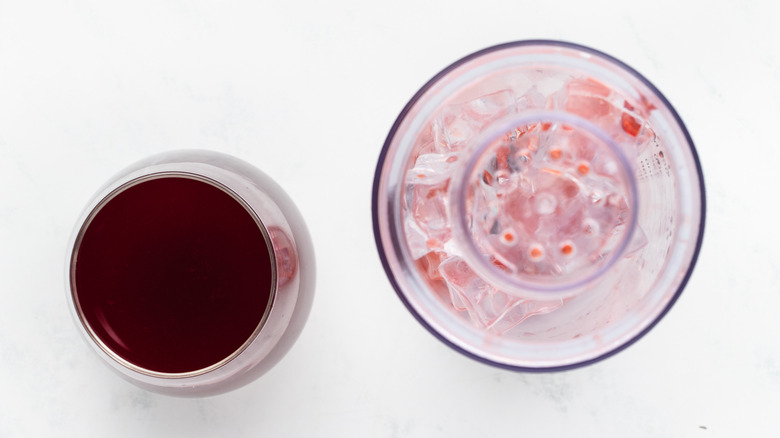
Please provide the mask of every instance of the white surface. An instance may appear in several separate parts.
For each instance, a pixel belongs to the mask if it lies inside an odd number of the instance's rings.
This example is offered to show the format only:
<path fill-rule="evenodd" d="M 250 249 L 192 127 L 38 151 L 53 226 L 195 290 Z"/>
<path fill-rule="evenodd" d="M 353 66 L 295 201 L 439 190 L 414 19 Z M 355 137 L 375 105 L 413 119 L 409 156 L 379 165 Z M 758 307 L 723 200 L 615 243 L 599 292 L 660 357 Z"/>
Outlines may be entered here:
<path fill-rule="evenodd" d="M 771 0 L 698 2 L 552 1 L 373 2 L 141 1 L 117 2 L 79 0 L 47 2 L 0 0 L 0 431 L 0 436 L 182 436 L 379 437 L 575 436 L 582 437 L 768 437 L 780 435 L 780 317 L 780 237 L 775 200 L 780 151 L 776 131 L 780 115 L 780 32 L 775 24 L 778 8 Z M 413 93 L 437 71 L 468 53 L 501 42 L 532 38 L 564 39 L 598 48 L 634 66 L 661 89 L 683 117 L 697 146 L 705 173 L 709 204 L 705 242 L 696 271 L 677 305 L 650 334 L 619 355 L 592 366 L 558 374 L 518 374 L 478 364 L 438 342 L 407 313 L 386 279 L 375 250 L 370 217 L 370 191 L 375 163 L 390 125 Z M 207 148 L 233 154 L 260 167 L 285 187 L 308 219 L 319 261 L 318 293 L 308 325 L 290 354 L 263 379 L 227 395 L 204 399 L 177 399 L 147 393 L 122 381 L 97 360 L 78 335 L 66 306 L 63 275 L 67 239 L 82 206 L 103 181 L 130 162 L 158 151 L 188 147 Z"/>

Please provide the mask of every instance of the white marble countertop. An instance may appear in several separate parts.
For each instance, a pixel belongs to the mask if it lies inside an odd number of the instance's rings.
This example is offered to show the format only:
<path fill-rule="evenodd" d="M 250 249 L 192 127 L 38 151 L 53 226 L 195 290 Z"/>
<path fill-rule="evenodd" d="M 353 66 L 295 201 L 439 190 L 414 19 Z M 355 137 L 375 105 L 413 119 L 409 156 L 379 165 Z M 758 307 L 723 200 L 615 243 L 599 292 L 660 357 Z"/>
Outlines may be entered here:
<path fill-rule="evenodd" d="M 780 317 L 780 228 L 774 200 L 780 153 L 773 131 L 780 119 L 780 31 L 776 24 L 778 6 L 770 1 L 656 2 L 594 1 L 365 2 L 139 1 L 0 1 L 0 424 L 0 436 L 104 436 L 457 437 L 506 436 L 541 437 L 780 437 Z M 698 148 L 708 189 L 708 222 L 700 261 L 680 301 L 652 332 L 622 353 L 589 367 L 553 374 L 521 374 L 493 368 L 459 355 L 435 339 L 409 315 L 389 285 L 376 254 L 370 218 L 371 185 L 376 160 L 390 125 L 412 94 L 435 73 L 463 55 L 497 43 L 537 38 L 569 40 L 602 50 L 632 65 L 658 86 L 680 112 Z M 318 290 L 310 320 L 298 343 L 276 368 L 254 383 L 229 394 L 203 399 L 178 399 L 147 393 L 121 380 L 100 363 L 78 335 L 66 305 L 64 266 L 67 241 L 79 212 L 97 187 L 123 166 L 157 151 L 195 147 L 227 152 L 255 164 L 282 184 L 308 219 L 318 254 Z"/>

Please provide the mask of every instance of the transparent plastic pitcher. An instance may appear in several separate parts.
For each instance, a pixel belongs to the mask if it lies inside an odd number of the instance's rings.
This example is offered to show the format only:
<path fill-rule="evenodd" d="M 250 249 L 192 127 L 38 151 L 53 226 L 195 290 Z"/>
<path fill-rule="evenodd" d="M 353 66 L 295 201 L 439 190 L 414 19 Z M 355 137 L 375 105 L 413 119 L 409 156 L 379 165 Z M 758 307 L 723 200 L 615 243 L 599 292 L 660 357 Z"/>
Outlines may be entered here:
<path fill-rule="evenodd" d="M 693 142 L 673 107 L 649 81 L 620 61 L 587 47 L 555 41 L 522 41 L 488 48 L 459 60 L 428 82 L 407 104 L 390 131 L 378 163 L 373 190 L 373 218 L 377 246 L 388 277 L 406 307 L 432 333 L 447 344 L 470 357 L 508 369 L 539 371 L 566 369 L 598 361 L 630 345 L 654 326 L 676 301 L 691 274 L 702 240 L 705 211 L 703 177 Z"/>

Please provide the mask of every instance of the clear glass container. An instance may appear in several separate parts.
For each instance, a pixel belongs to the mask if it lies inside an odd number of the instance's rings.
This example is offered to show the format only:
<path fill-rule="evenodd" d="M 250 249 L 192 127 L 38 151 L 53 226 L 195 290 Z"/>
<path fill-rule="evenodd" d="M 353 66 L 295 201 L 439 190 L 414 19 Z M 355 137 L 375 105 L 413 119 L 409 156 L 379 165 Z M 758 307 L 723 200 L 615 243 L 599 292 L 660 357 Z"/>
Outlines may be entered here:
<path fill-rule="evenodd" d="M 70 241 L 66 264 L 67 289 L 70 307 L 78 328 L 87 342 L 103 361 L 124 378 L 145 389 L 174 396 L 208 396 L 229 391 L 256 379 L 276 364 L 292 346 L 302 330 L 312 305 L 315 282 L 315 263 L 312 242 L 302 217 L 292 201 L 276 183 L 258 169 L 234 157 L 210 151 L 183 150 L 153 155 L 122 170 L 97 192 L 81 214 Z M 115 235 L 105 233 L 91 239 L 88 259 L 84 238 L 113 222 L 145 220 L 144 207 L 132 208 L 123 205 L 113 219 L 98 221 L 112 205 L 119 206 L 133 192 L 140 201 L 165 187 L 164 179 L 206 190 L 193 193 L 192 212 L 173 219 L 187 221 L 192 217 L 202 216 L 218 222 L 225 211 L 210 211 L 202 193 L 208 193 L 246 217 L 259 244 L 246 249 L 267 262 L 267 271 L 262 278 L 249 271 L 247 277 L 260 287 L 247 289 L 248 302 L 259 302 L 249 312 L 251 324 L 235 347 L 211 346 L 231 349 L 213 360 L 191 369 L 181 365 L 148 366 L 130 354 L 164 338 L 173 347 L 186 344 L 190 350 L 205 349 L 217 334 L 231 330 L 233 317 L 225 310 L 209 334 L 173 320 L 198 314 L 207 321 L 231 297 L 229 277 L 210 290 L 209 275 L 218 275 L 218 271 L 202 268 L 203 264 L 223 260 L 242 261 L 230 253 L 193 255 L 196 248 L 208 248 L 230 238 L 240 242 L 245 236 L 230 235 L 230 223 L 217 230 L 198 230 L 183 237 L 178 235 L 177 226 L 155 231 L 159 236 L 140 238 L 147 247 L 134 248 L 132 239 L 116 240 L 138 254 L 100 255 L 114 244 L 98 245 L 105 239 L 115 239 Z M 142 303 L 136 302 L 153 287 L 179 280 L 166 278 L 179 262 L 191 272 L 174 274 L 191 277 L 174 308 L 162 308 L 155 300 L 156 294 L 162 297 L 169 291 L 158 288 Z M 125 260 L 158 257 L 144 266 L 143 270 L 154 270 L 156 265 L 163 265 L 156 273 L 138 272 L 148 283 L 123 287 L 128 280 L 109 286 L 114 271 L 126 269 L 109 257 Z M 148 350 L 146 363 L 174 363 L 178 355 L 197 354 L 183 347 L 166 351 Z M 186 204 L 175 188 L 168 195 L 172 210 Z M 135 312 L 129 321 L 121 319 L 123 312 Z M 132 224 L 119 224 L 117 229 L 134 230 Z M 157 224 L 155 213 L 150 213 L 149 224 Z M 172 322 L 161 325 L 164 321 L 153 321 L 168 316 Z M 151 189 L 144 192 L 137 190 L 145 184 Z M 115 310 L 119 301 L 128 308 Z M 158 188 L 147 184 L 162 181 Z M 211 244 L 201 244 L 204 239 L 212 239 Z M 91 274 L 98 280 L 88 282 Z M 110 289 L 122 287 L 121 293 Z"/>
<path fill-rule="evenodd" d="M 373 189 L 373 217 L 376 242 L 385 270 L 399 297 L 421 324 L 446 344 L 468 356 L 499 367 L 529 371 L 562 370 L 595 362 L 625 348 L 649 331 L 675 303 L 690 276 L 701 245 L 704 227 L 705 201 L 702 172 L 693 143 L 679 116 L 661 93 L 639 73 L 614 58 L 590 48 L 558 41 L 521 41 L 488 48 L 455 62 L 424 85 L 404 108 L 389 133 L 378 162 Z"/>

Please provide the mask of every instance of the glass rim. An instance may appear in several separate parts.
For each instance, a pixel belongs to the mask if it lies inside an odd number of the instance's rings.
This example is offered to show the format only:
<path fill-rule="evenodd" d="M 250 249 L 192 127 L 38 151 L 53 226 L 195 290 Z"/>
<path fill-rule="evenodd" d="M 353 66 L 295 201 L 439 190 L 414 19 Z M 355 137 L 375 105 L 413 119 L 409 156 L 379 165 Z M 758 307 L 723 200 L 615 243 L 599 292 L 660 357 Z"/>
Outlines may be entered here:
<path fill-rule="evenodd" d="M 549 111 L 532 111 L 504 118 L 497 124 L 499 128 L 490 130 L 487 135 L 480 136 L 475 142 L 476 146 L 463 169 L 453 178 L 452 193 L 456 195 L 450 210 L 456 215 L 453 221 L 453 232 L 465 241 L 463 258 L 469 262 L 479 266 L 487 281 L 495 286 L 509 289 L 522 288 L 526 297 L 541 300 L 572 296 L 571 290 L 585 286 L 606 272 L 620 257 L 624 252 L 632 238 L 636 227 L 638 214 L 636 179 L 629 170 L 630 166 L 625 155 L 610 137 L 598 127 L 581 117 Z M 627 181 L 629 205 L 633 208 L 626 226 L 628 231 L 621 236 L 620 242 L 601 266 L 581 277 L 576 277 L 572 280 L 548 283 L 528 281 L 517 276 L 504 275 L 480 253 L 468 230 L 465 206 L 463 202 L 457 202 L 465 199 L 470 181 L 466 176 L 472 173 L 481 156 L 502 133 L 508 132 L 514 125 L 527 125 L 545 122 L 560 123 L 578 128 L 599 142 L 615 155 L 620 170 Z"/>
<path fill-rule="evenodd" d="M 72 247 L 68 253 L 67 283 L 70 289 L 68 294 L 71 299 L 71 305 L 77 316 L 80 324 L 92 342 L 110 358 L 129 371 L 155 378 L 168 379 L 182 379 L 200 376 L 215 371 L 231 362 L 248 348 L 261 332 L 273 308 L 277 290 L 277 274 L 276 257 L 267 228 L 253 207 L 237 193 L 222 182 L 207 176 L 188 171 L 163 170 L 155 171 L 131 178 L 124 182 L 126 176 L 120 177 L 108 188 L 96 197 L 96 204 L 83 214 L 76 232 Z M 87 320 L 80 304 L 75 279 L 75 267 L 81 242 L 90 224 L 103 207 L 118 195 L 134 186 L 150 181 L 167 177 L 191 179 L 202 182 L 218 189 L 238 202 L 252 218 L 260 230 L 269 252 L 271 269 L 271 287 L 268 301 L 258 324 L 248 338 L 235 350 L 219 361 L 206 367 L 189 371 L 172 373 L 152 370 L 138 365 L 126 359 L 108 346 L 94 330 Z"/>

